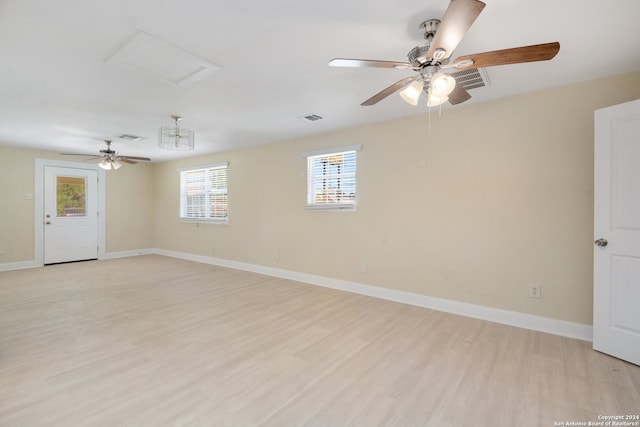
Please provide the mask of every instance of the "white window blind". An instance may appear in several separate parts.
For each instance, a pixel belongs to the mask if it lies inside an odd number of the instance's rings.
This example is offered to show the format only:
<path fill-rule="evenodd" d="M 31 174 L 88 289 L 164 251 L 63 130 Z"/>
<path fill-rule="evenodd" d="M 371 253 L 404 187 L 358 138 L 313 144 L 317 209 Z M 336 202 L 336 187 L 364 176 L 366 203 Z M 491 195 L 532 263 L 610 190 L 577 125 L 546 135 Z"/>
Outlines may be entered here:
<path fill-rule="evenodd" d="M 185 220 L 216 221 L 227 221 L 228 217 L 227 165 L 227 163 L 197 168 L 184 169 L 180 170 L 180 218 Z"/>
<path fill-rule="evenodd" d="M 340 208 L 344 209 L 355 208 L 356 202 L 356 149 L 349 149 L 344 151 L 324 152 L 307 156 L 307 208 Z"/>

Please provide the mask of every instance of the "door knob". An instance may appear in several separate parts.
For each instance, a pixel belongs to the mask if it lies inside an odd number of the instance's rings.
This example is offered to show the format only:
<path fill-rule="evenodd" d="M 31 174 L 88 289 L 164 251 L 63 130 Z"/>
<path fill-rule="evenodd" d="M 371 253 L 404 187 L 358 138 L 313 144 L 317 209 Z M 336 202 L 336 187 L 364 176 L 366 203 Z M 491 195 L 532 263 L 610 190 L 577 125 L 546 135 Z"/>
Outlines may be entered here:
<path fill-rule="evenodd" d="M 600 247 L 604 247 L 608 245 L 608 241 L 606 239 L 602 238 L 595 240 L 594 243 L 595 245 Z"/>

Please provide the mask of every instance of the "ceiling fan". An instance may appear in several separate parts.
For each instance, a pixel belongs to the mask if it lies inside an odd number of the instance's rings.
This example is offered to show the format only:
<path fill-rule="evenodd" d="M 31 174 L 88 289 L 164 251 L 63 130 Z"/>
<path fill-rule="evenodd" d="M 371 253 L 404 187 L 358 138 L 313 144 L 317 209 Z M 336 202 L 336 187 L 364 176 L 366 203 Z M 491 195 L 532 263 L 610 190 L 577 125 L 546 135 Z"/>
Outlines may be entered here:
<path fill-rule="evenodd" d="M 373 105 L 392 94 L 402 89 L 400 94 L 404 100 L 413 105 L 417 105 L 420 95 L 427 95 L 427 106 L 436 106 L 448 102 L 454 105 L 467 101 L 471 96 L 446 70 L 459 71 L 476 68 L 539 61 L 552 59 L 559 52 L 560 44 L 556 42 L 478 53 L 459 57 L 449 63 L 453 52 L 485 6 L 484 2 L 477 0 L 451 0 L 442 20 L 430 19 L 421 23 L 419 27 L 424 36 L 425 42 L 415 47 L 407 54 L 408 62 L 402 62 L 337 58 L 330 61 L 329 65 L 335 67 L 365 67 L 407 69 L 417 71 L 417 75 L 401 79 L 363 102 L 362 106 Z"/>
<path fill-rule="evenodd" d="M 59 153 L 62 155 L 84 156 L 89 158 L 87 160 L 99 159 L 102 161 L 97 165 L 106 170 L 119 169 L 122 165 L 122 163 L 132 164 L 136 164 L 140 161 L 151 161 L 151 159 L 146 157 L 126 156 L 121 156 L 115 151 L 111 149 L 111 145 L 112 141 L 108 140 L 104 140 L 108 148 L 98 151 L 102 154 L 67 153 Z"/>

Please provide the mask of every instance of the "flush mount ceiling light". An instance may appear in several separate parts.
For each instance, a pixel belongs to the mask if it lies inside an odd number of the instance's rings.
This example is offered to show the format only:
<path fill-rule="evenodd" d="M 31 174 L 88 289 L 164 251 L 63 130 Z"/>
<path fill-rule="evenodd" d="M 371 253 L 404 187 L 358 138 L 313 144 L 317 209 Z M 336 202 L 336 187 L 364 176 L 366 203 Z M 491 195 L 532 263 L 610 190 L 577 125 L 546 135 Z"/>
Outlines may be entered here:
<path fill-rule="evenodd" d="M 171 116 L 175 123 L 174 126 L 164 126 L 159 129 L 158 134 L 158 143 L 159 147 L 170 150 L 179 151 L 187 151 L 194 150 L 195 146 L 195 138 L 194 131 L 186 128 L 180 127 L 178 122 L 182 119 L 180 116 Z"/>

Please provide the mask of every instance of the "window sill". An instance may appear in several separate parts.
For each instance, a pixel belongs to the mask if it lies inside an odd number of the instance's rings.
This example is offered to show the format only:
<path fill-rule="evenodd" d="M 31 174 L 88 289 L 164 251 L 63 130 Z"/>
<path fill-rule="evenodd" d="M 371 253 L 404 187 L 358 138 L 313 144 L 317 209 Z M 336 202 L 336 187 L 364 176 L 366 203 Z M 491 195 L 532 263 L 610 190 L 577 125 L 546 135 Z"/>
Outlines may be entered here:
<path fill-rule="evenodd" d="M 203 219 L 191 218 L 179 218 L 179 222 L 185 223 L 206 224 L 216 224 L 227 225 L 228 223 L 228 219 L 207 219 L 201 218 Z"/>
<path fill-rule="evenodd" d="M 356 204 L 324 204 L 322 205 L 306 205 L 305 208 L 307 210 L 313 211 L 315 210 L 324 211 L 328 210 L 335 211 L 356 211 Z"/>

